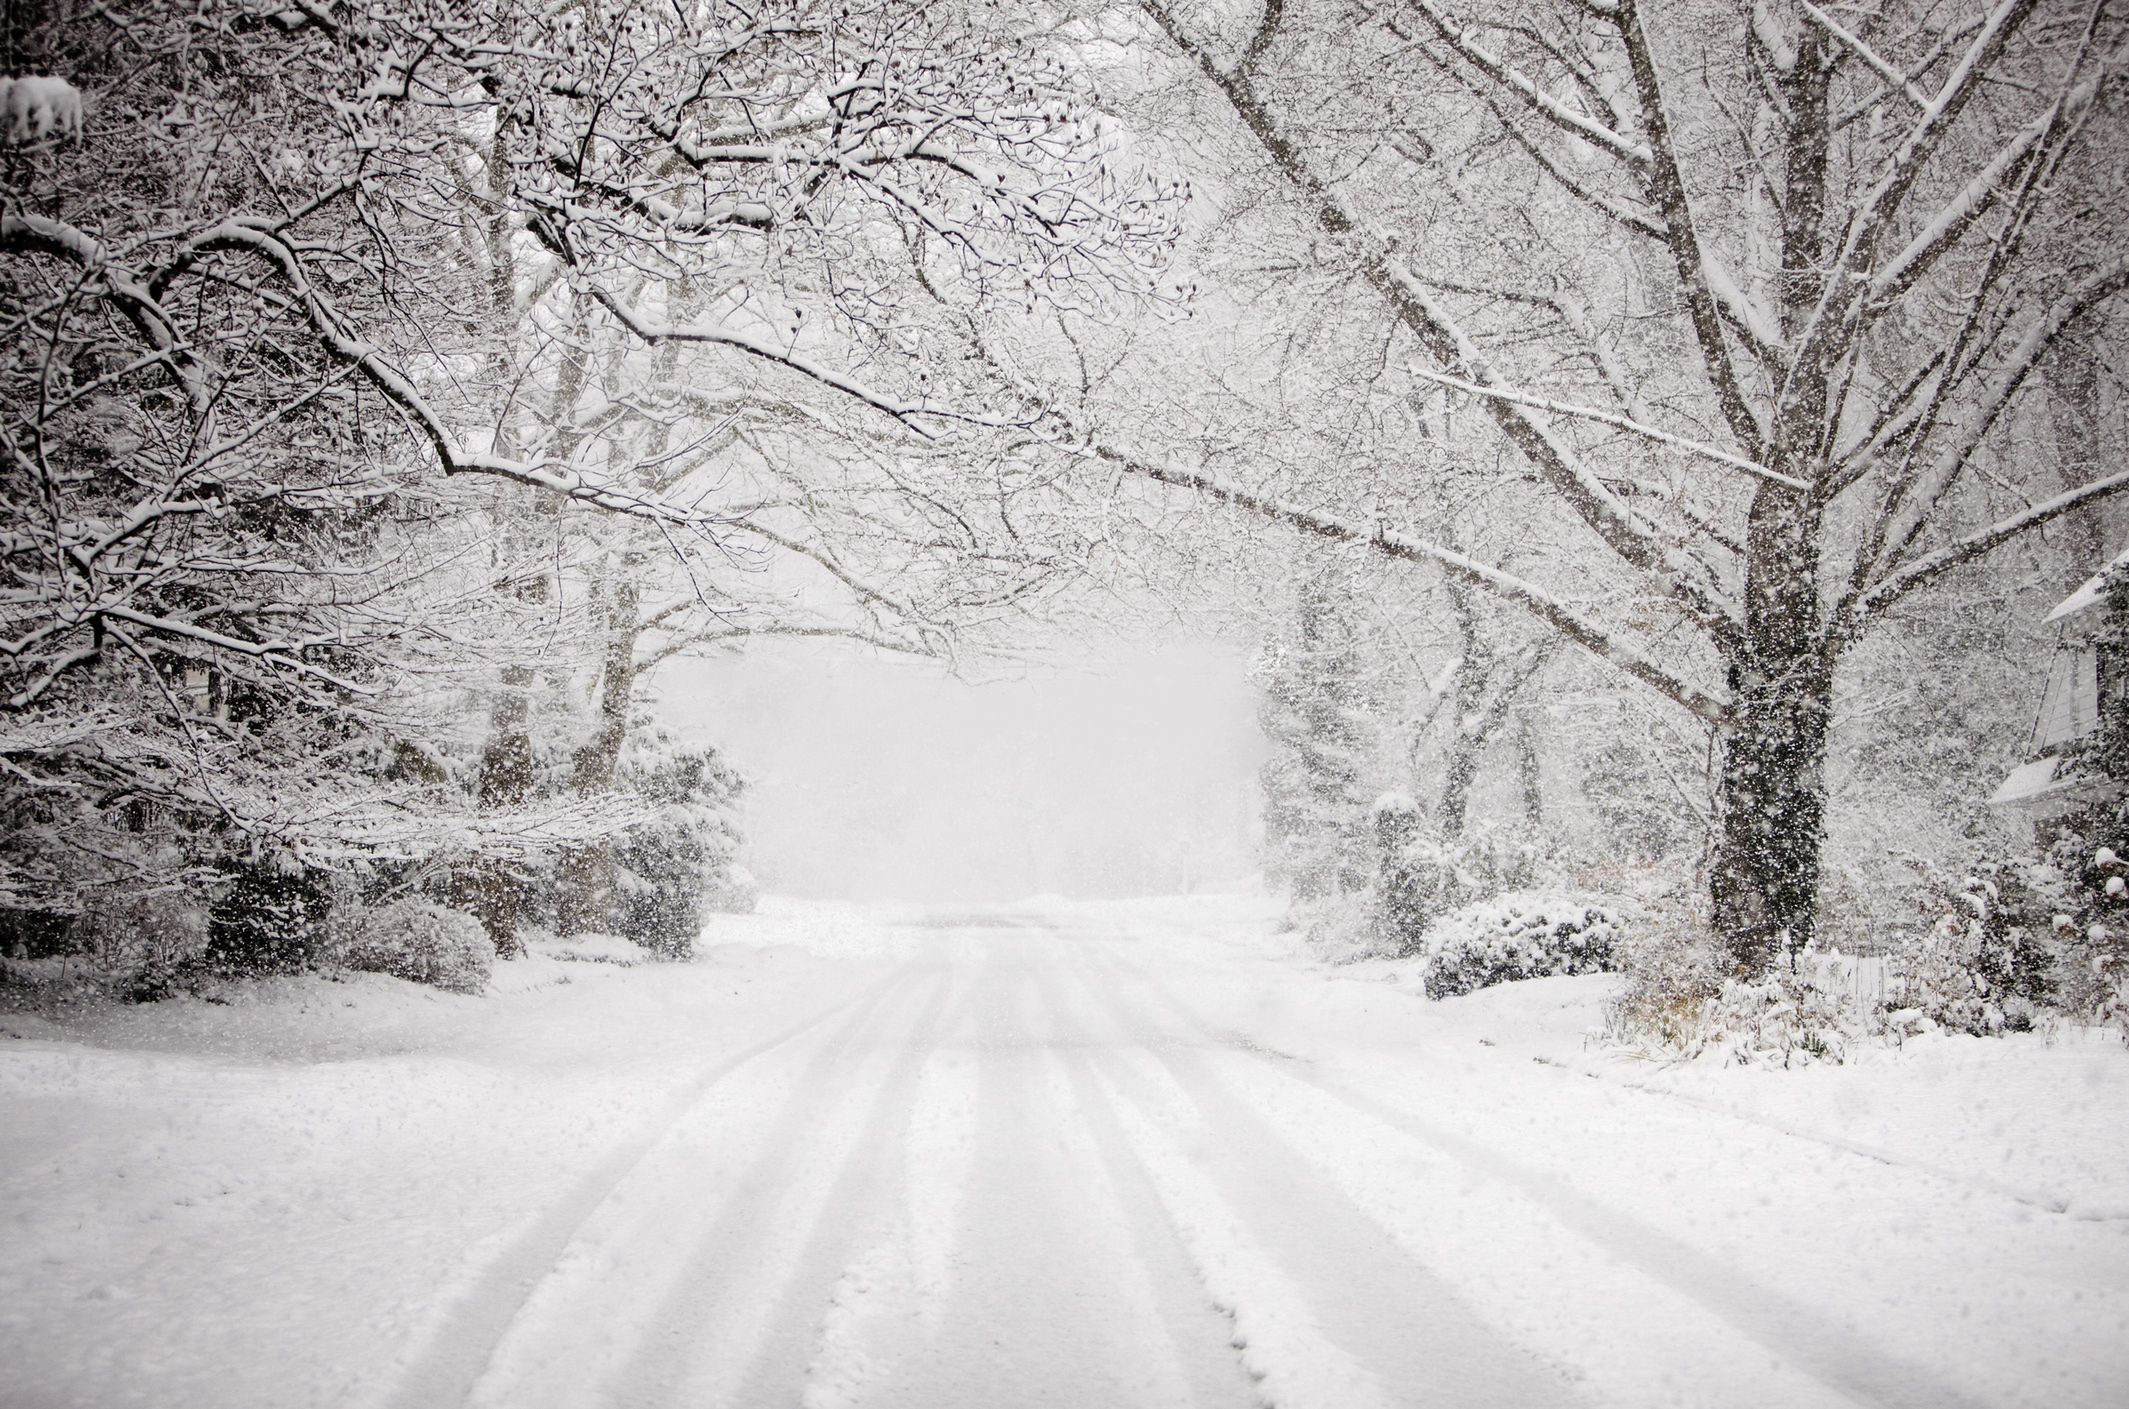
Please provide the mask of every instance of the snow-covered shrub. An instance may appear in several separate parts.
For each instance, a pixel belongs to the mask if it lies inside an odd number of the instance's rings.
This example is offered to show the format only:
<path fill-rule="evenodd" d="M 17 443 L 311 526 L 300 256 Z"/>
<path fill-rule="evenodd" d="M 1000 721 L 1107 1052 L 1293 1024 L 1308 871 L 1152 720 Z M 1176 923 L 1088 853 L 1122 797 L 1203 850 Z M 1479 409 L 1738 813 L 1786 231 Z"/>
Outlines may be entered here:
<path fill-rule="evenodd" d="M 644 731 L 621 762 L 619 785 L 658 810 L 654 819 L 630 828 L 615 847 L 612 929 L 664 957 L 687 958 L 702 926 L 708 892 L 727 880 L 738 838 L 731 811 L 744 785 L 713 748 L 682 745 L 662 731 Z"/>
<path fill-rule="evenodd" d="M 1612 908 L 1589 900 L 1559 895 L 1525 893 L 1506 895 L 1465 907 L 1439 921 L 1428 931 L 1422 977 L 1429 999 L 1463 995 L 1497 983 L 1540 977 L 1610 971 L 1615 967 L 1614 947 L 1625 928 L 1621 918 Z"/>
<path fill-rule="evenodd" d="M 1853 1046 L 1880 1030 L 1875 1014 L 1857 998 L 1844 979 L 1837 960 L 1808 951 L 1796 957 L 1794 968 L 1778 966 L 1757 982 L 1727 979 L 1702 1013 L 1700 1037 L 1703 1048 L 1720 1048 L 1729 1062 L 1744 1065 L 1804 1066 L 1816 1061 L 1843 1062 Z"/>
<path fill-rule="evenodd" d="M 1704 1019 L 1709 1003 L 1721 993 L 1726 974 L 1716 944 L 1702 917 L 1674 906 L 1653 907 L 1614 954 L 1627 983 L 1607 1009 L 1604 1033 L 1606 1040 L 1633 1049 L 1677 1056 L 1698 1050 L 1705 1037 Z"/>
<path fill-rule="evenodd" d="M 1819 1061 L 1842 1062 L 1852 1047 L 1882 1030 L 1880 1012 L 1859 997 L 1849 976 L 1854 960 L 1807 950 L 1752 982 L 1734 978 L 1722 956 L 1722 950 L 1702 916 L 1675 909 L 1651 913 L 1618 955 L 1628 981 L 1606 1012 L 1603 1039 L 1639 1054 L 1667 1060 L 1686 1060 L 1717 1052 L 1730 1064 L 1796 1067 Z"/>
<path fill-rule="evenodd" d="M 2129 930 L 2096 924 L 2084 931 L 2073 931 L 2071 948 L 2078 957 L 2078 989 L 2084 996 L 2078 1015 L 2116 1028 L 2129 1043 Z"/>
<path fill-rule="evenodd" d="M 2049 872 L 2059 883 L 2044 899 L 2055 903 L 2049 921 L 2056 957 L 2057 1002 L 2066 1013 L 2081 1020 L 2116 1026 L 2129 1041 L 2129 865 L 2120 854 L 2129 850 L 2122 811 L 2116 807 L 2109 818 L 2111 825 L 2091 829 L 2114 841 L 2095 844 L 2087 832 L 2070 831 L 2049 851 Z"/>
<path fill-rule="evenodd" d="M 1456 910 L 1537 882 L 1542 852 L 1522 835 L 1479 824 L 1449 838 L 1430 825 L 1409 796 L 1392 792 L 1377 799 L 1372 812 L 1378 861 L 1372 892 L 1375 924 L 1382 946 L 1394 955 L 1418 953 L 1436 921 Z"/>
<path fill-rule="evenodd" d="M 752 914 L 758 906 L 760 893 L 759 884 L 751 872 L 738 865 L 730 865 L 724 869 L 722 876 L 712 882 L 705 892 L 704 907 L 709 912 L 721 914 Z"/>
<path fill-rule="evenodd" d="M 208 911 L 181 894 L 111 897 L 83 911 L 71 928 L 72 947 L 99 977 L 113 984 L 121 995 L 135 1001 L 153 1001 L 170 995 L 200 969 L 209 952 L 210 930 Z"/>
<path fill-rule="evenodd" d="M 17 77 L 0 76 L 0 116 L 4 116 L 6 141 L 16 145 L 31 143 L 50 136 L 80 140 L 83 124 L 83 101 L 81 92 L 63 78 L 46 75 L 28 75 Z"/>
<path fill-rule="evenodd" d="M 335 923 L 335 958 L 348 968 L 380 973 L 455 992 L 479 993 L 487 984 L 494 958 L 494 946 L 479 921 L 467 913 L 424 898 L 408 898 L 343 917 Z"/>
<path fill-rule="evenodd" d="M 253 863 L 230 861 L 222 867 L 226 879 L 209 912 L 208 963 L 226 974 L 244 975 L 291 972 L 309 966 L 319 954 L 333 901 L 324 875 L 283 859 Z"/>
<path fill-rule="evenodd" d="M 2047 901 L 2063 899 L 2058 875 L 2047 864 L 2028 862 L 1987 864 L 1959 878 L 1934 877 L 1937 918 L 1925 931 L 1908 936 L 1891 957 L 1893 991 L 1887 995 L 1892 1009 L 1911 1009 L 1936 1027 L 1976 1035 L 2029 1030 L 2056 1004 L 2057 941 Z"/>

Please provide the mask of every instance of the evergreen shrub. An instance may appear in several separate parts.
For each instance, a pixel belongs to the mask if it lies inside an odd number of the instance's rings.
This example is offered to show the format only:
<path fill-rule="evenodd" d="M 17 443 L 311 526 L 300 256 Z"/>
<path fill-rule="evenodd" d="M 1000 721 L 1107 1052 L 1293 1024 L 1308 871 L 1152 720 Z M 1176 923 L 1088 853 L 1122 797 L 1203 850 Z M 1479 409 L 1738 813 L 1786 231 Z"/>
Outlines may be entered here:
<path fill-rule="evenodd" d="M 1499 983 L 1540 977 L 1608 971 L 1615 969 L 1615 947 L 1625 928 L 1621 916 L 1606 905 L 1566 896 L 1516 893 L 1469 905 L 1443 918 L 1428 931 L 1422 975 L 1427 997 L 1437 999 L 1462 995 Z"/>
<path fill-rule="evenodd" d="M 295 972 L 310 966 L 321 954 L 333 899 L 324 874 L 291 863 L 230 861 L 221 867 L 227 880 L 210 906 L 206 962 L 220 973 L 242 976 Z"/>

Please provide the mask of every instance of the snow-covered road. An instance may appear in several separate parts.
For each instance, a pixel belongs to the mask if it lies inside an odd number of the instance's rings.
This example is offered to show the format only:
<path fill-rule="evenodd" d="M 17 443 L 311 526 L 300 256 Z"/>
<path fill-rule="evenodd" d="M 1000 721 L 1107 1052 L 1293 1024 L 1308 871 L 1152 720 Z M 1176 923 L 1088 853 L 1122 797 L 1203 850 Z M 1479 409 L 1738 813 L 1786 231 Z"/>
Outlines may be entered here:
<path fill-rule="evenodd" d="M 1903 1115 L 1944 1074 L 1913 1062 L 1818 1083 L 1824 1108 L 1781 1104 L 1820 1075 L 1728 1073 L 1701 1091 L 1583 1058 L 1562 1034 L 1591 1015 L 1591 981 L 1549 981 L 1512 997 L 1431 1005 L 1388 983 L 1308 971 L 1195 912 L 1060 907 L 881 920 L 800 916 L 683 970 L 601 970 L 588 981 L 415 1011 L 381 989 L 305 1026 L 260 1014 L 128 1015 L 88 1034 L 27 1031 L 0 1047 L 0 1216 L 12 1247 L 0 1260 L 0 1401 L 10 1405 L 738 1406 L 1366 1406 L 2114 1404 L 2129 1387 L 2129 1208 L 2120 1205 L 2124 1059 L 2117 1047 L 2013 1051 L 2022 1078 L 2062 1107 L 2041 1131 L 2112 1120 L 2114 1135 L 2063 1141 L 2069 1166 L 1956 1149 Z M 1998 1075 L 1946 1110 L 2026 1110 Z"/>

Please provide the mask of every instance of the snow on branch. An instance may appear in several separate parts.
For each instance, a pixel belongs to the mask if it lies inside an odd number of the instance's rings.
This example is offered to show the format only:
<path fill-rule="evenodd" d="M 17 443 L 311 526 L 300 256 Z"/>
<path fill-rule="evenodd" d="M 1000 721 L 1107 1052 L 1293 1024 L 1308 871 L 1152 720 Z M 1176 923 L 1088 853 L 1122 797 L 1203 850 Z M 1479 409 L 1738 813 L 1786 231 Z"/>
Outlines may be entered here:
<path fill-rule="evenodd" d="M 1542 587 L 1444 546 L 1381 528 L 1365 528 L 1253 491 L 1217 475 L 1168 462 L 1152 463 L 1100 444 L 1084 444 L 1078 452 L 1149 481 L 1182 488 L 1318 537 L 1362 546 L 1387 558 L 1429 564 L 1519 607 L 1594 656 L 1651 686 L 1690 712 L 1717 724 L 1725 721 L 1730 711 L 1727 701 L 1664 669 L 1635 647 L 1582 616 Z"/>
<path fill-rule="evenodd" d="M 1888 509 L 1897 509 L 1902 498 L 1908 502 L 1903 522 L 1883 535 L 1886 545 L 1875 564 L 1859 564 L 1859 569 L 1876 566 L 1882 581 L 1866 595 L 1879 602 L 1905 593 L 1906 587 L 1892 588 L 1897 581 L 1914 585 L 1957 563 L 1947 562 L 1914 578 L 1906 568 L 1887 574 L 1883 571 L 1897 563 L 1932 520 L 1935 509 L 1958 480 L 1992 428 L 2010 408 L 2017 392 L 2066 330 L 2100 304 L 2129 289 L 2129 255 L 2118 255 L 2111 264 L 2091 275 L 2034 320 L 2019 341 L 2009 349 L 1992 379 L 1970 400 L 1967 413 L 1948 445 L 1940 449 L 1930 470 L 1911 495 L 1899 494 L 1888 500 Z M 1957 559 L 1962 562 L 2044 519 L 2028 522 L 2023 514 L 2008 522 L 2018 526 L 1992 538 L 1988 529 L 1974 541 L 1981 544 Z"/>
<path fill-rule="evenodd" d="M 2060 131 L 2067 120 L 2089 108 L 2100 90 L 2099 80 L 2093 77 L 2075 85 L 2052 105 L 2048 112 L 2016 133 L 1900 250 L 1869 277 L 1871 300 L 1883 304 L 1905 291 L 1980 218 L 1999 203 L 2014 177 Z"/>
<path fill-rule="evenodd" d="M 1477 396 L 1500 398 L 1535 410 L 1606 424 L 1656 442 L 1670 445 L 1706 459 L 1795 490 L 1808 491 L 1810 487 L 1805 481 L 1776 471 L 1716 447 L 1641 423 L 1629 417 L 1500 387 L 1489 387 L 1409 364 L 1404 369 L 1412 375 Z"/>
<path fill-rule="evenodd" d="M 1735 628 L 1735 613 L 1720 597 L 1700 565 L 1676 556 L 1652 525 L 1631 509 L 1540 421 L 1514 400 L 1489 396 L 1484 400 L 1493 418 L 1573 512 L 1628 564 L 1655 573 L 1669 595 L 1682 604 L 1697 623 L 1719 639 Z M 1382 286 L 1405 323 L 1421 336 L 1429 350 L 1442 362 L 1465 369 L 1474 385 L 1488 391 L 1501 387 L 1486 359 L 1448 310 L 1435 301 L 1419 280 L 1401 265 L 1384 259 L 1380 267 Z"/>
<path fill-rule="evenodd" d="M 1885 170 L 1875 185 L 1857 202 L 1842 246 L 1834 260 L 1835 267 L 1858 272 L 1871 261 L 1885 230 L 1889 228 L 1925 166 L 1951 132 L 1954 121 L 1990 73 L 1991 67 L 2009 40 L 2038 4 L 2038 0 L 2001 0 L 1914 125 L 1885 162 Z M 1825 299 L 1810 321 L 1816 327 L 1843 282 L 1829 279 Z"/>
<path fill-rule="evenodd" d="M 1663 217 L 1665 234 L 1709 385 L 1727 425 L 1740 446 L 1756 455 L 1761 453 L 1768 433 L 1747 399 L 1724 331 L 1726 305 L 1716 289 L 1735 286 L 1733 281 L 1711 277 L 1717 265 L 1697 228 L 1666 106 L 1663 87 L 1639 5 L 1625 4 L 1617 31 L 1624 46 L 1651 155 L 1644 167 L 1648 195 Z M 1733 293 L 1729 321 L 1738 321 L 1741 296 Z M 1757 337 L 1760 322 L 1744 313 L 1744 327 Z"/>
<path fill-rule="evenodd" d="M 355 335 L 311 278 L 293 248 L 265 222 L 237 216 L 197 234 L 180 248 L 179 263 L 213 250 L 237 250 L 254 254 L 278 271 L 322 346 L 338 359 L 355 368 L 409 418 L 433 448 L 446 474 L 478 473 L 516 481 L 603 509 L 678 526 L 708 530 L 717 520 L 696 510 L 635 493 L 592 477 L 566 463 L 519 459 L 466 449 L 443 416 L 433 408 L 409 375 L 371 343 Z"/>
<path fill-rule="evenodd" d="M 938 435 L 925 422 L 952 421 L 987 427 L 1015 426 L 1022 423 L 922 401 L 911 401 L 833 367 L 788 346 L 778 346 L 759 336 L 724 324 L 700 323 L 674 324 L 646 317 L 610 290 L 593 283 L 586 290 L 634 336 L 646 343 L 676 342 L 723 346 L 789 369 L 879 411 L 929 439 Z"/>
<path fill-rule="evenodd" d="M 1908 563 L 1851 601 L 1836 628 L 1849 634 L 1905 595 L 1944 573 L 1975 560 L 2016 537 L 2071 512 L 2129 489 L 2129 470 L 2124 470 L 2056 495 Z"/>
<path fill-rule="evenodd" d="M 1582 139 L 1636 167 L 1646 167 L 1655 159 L 1649 143 L 1635 141 L 1559 102 L 1513 65 L 1473 37 L 1468 28 L 1451 20 L 1433 0 L 1412 0 L 1412 7 L 1420 12 L 1440 39 L 1490 81 L 1510 91 L 1528 110 L 1569 134 Z"/>
<path fill-rule="evenodd" d="M 1877 53 L 1868 43 L 1840 24 L 1810 0 L 1798 0 L 1800 10 L 1814 23 L 1848 49 L 1918 109 L 1928 110 L 1931 100 L 1907 76 Z"/>

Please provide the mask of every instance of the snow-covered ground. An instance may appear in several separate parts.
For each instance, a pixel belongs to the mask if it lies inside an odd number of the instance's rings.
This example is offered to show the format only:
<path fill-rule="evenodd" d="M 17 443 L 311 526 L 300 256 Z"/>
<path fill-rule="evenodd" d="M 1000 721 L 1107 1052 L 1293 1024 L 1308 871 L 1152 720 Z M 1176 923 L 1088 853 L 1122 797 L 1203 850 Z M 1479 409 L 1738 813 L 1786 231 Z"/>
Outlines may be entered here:
<path fill-rule="evenodd" d="M 502 967 L 487 998 L 449 996 L 370 976 L 266 985 L 231 1004 L 180 1001 L 52 1019 L 0 1014 L 0 1402 L 10 1406 L 821 1406 L 1218 1405 L 2112 1405 L 2129 1401 L 2129 1052 L 2108 1037 L 1933 1039 L 1804 1072 L 1648 1066 L 1588 1045 L 1610 978 L 1549 979 L 1428 1004 L 1410 970 L 1378 963 L 1324 969 L 1294 955 L 1261 900 L 1204 898 L 1094 905 L 1047 902 L 965 915 L 770 902 L 762 915 L 718 920 L 696 964 L 634 967 L 545 956 Z"/>

